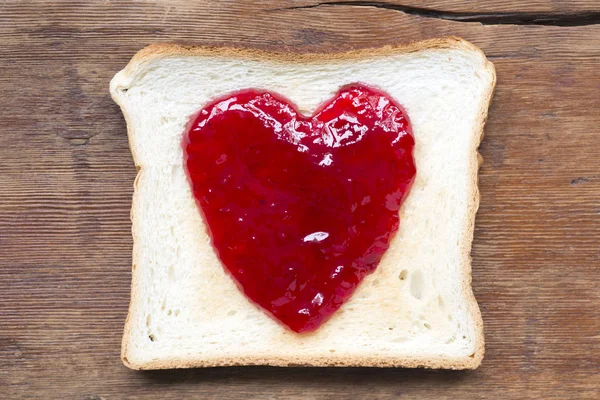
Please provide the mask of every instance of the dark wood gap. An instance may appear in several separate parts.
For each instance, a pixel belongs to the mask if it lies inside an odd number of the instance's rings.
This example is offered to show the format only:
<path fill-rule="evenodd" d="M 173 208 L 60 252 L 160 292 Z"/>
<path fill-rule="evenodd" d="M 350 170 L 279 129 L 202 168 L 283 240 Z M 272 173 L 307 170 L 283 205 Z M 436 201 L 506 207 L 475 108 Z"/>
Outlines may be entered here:
<path fill-rule="evenodd" d="M 370 7 L 383 9 L 397 11 L 410 15 L 428 18 L 434 18 L 458 22 L 469 22 L 480 23 L 483 25 L 533 25 L 556 26 L 566 27 L 571 26 L 584 26 L 600 24 L 600 11 L 573 12 L 571 13 L 552 13 L 542 12 L 538 13 L 524 12 L 516 12 L 512 13 L 500 12 L 489 13 L 469 12 L 461 12 L 447 11 L 381 2 L 365 1 L 331 1 L 329 2 L 320 2 L 308 5 L 278 8 L 267 10 L 272 12 L 289 10 L 308 9 L 326 6 L 330 7 L 337 6 Z"/>

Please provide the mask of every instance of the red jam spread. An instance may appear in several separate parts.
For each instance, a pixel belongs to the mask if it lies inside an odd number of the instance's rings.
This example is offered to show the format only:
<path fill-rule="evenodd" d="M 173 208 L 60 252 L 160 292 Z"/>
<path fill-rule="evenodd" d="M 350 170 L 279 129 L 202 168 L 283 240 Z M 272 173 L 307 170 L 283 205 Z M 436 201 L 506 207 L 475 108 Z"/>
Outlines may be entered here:
<path fill-rule="evenodd" d="M 263 90 L 247 89 L 217 100 L 204 107 L 190 123 L 184 143 L 185 161 L 193 192 L 205 218 L 214 247 L 222 263 L 248 298 L 295 332 L 313 331 L 326 321 L 353 293 L 363 278 L 377 267 L 399 225 L 399 208 L 410 190 L 416 171 L 412 153 L 414 142 L 408 117 L 403 108 L 384 92 L 361 84 L 351 84 L 343 88 L 309 117 L 300 114 L 295 105 L 280 95 Z M 228 299 L 214 299 L 226 303 Z"/>

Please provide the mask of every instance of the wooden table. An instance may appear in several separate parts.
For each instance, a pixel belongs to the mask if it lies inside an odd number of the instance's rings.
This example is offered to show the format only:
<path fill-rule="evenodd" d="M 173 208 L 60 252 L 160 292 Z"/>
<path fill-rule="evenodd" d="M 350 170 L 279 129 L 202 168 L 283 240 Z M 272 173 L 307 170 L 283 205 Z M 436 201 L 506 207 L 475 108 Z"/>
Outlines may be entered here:
<path fill-rule="evenodd" d="M 193 2 L 189 1 L 7 1 L 0 1 L 0 397 L 11 399 L 243 399 L 479 398 L 600 399 L 600 2 L 579 0 L 485 1 L 435 0 L 423 5 L 417 0 L 390 0 L 374 2 L 256 1 Z M 108 82 L 136 51 L 149 43 L 179 41 L 207 44 L 258 47 L 298 52 L 345 50 L 447 35 L 461 36 L 480 46 L 497 67 L 498 83 L 481 149 L 485 162 L 480 173 L 482 201 L 478 216 L 473 251 L 473 287 L 483 313 L 487 346 L 485 359 L 479 370 L 463 372 L 390 369 L 232 368 L 152 372 L 134 372 L 124 367 L 119 360 L 120 337 L 129 298 L 131 247 L 129 212 L 135 170 L 128 147 L 124 119 L 108 93 Z"/>

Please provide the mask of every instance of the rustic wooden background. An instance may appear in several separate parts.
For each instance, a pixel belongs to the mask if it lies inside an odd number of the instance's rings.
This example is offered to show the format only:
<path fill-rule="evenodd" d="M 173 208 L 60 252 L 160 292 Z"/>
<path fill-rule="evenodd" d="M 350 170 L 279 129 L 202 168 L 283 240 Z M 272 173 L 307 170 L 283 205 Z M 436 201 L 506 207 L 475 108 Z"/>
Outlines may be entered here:
<path fill-rule="evenodd" d="M 11 399 L 205 399 L 430 398 L 434 399 L 497 398 L 600 398 L 600 2 L 579 0 L 486 1 L 442 0 L 423 2 L 411 0 L 313 2 L 309 1 L 7 1 L 0 1 L 0 397 Z M 456 34 L 480 46 L 497 67 L 498 84 L 481 150 L 485 161 L 480 174 L 482 201 L 477 220 L 473 252 L 473 285 L 483 313 L 487 345 L 486 356 L 480 369 L 471 372 L 382 369 L 224 368 L 134 373 L 119 362 L 121 332 L 129 297 L 131 241 L 129 211 L 135 170 L 128 147 L 124 119 L 108 93 L 109 80 L 137 50 L 150 43 L 175 41 L 257 47 L 299 52 L 340 50 L 411 41 Z"/>

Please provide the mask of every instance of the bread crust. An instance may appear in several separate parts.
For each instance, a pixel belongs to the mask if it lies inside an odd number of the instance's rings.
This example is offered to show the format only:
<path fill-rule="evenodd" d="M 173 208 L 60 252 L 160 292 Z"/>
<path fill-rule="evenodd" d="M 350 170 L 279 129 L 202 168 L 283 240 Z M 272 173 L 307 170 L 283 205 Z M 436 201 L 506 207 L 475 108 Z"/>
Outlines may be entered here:
<path fill-rule="evenodd" d="M 468 206 L 468 217 L 466 221 L 466 238 L 461 245 L 462 295 L 466 299 L 468 311 L 476 326 L 477 335 L 474 339 L 476 350 L 471 356 L 458 358 L 438 357 L 422 357 L 400 358 L 376 356 L 348 356 L 342 359 L 323 356 L 301 357 L 292 355 L 263 357 L 259 356 L 206 358 L 166 359 L 143 363 L 138 363 L 128 358 L 128 347 L 132 330 L 132 309 L 136 306 L 139 281 L 136 261 L 139 257 L 134 250 L 132 273 L 131 298 L 122 341 L 121 359 L 128 368 L 140 370 L 224 366 L 255 365 L 288 366 L 339 366 L 394 367 L 448 369 L 475 369 L 480 365 L 484 354 L 484 338 L 482 317 L 471 287 L 472 276 L 471 259 L 470 255 L 476 214 L 479 206 L 478 170 L 483 160 L 477 149 L 483 137 L 485 123 L 496 83 L 495 68 L 480 49 L 466 40 L 456 37 L 432 39 L 403 45 L 393 45 L 334 53 L 306 53 L 274 52 L 269 50 L 171 44 L 152 44 L 136 53 L 125 68 L 114 76 L 110 84 L 110 92 L 113 99 L 121 108 L 127 124 L 129 141 L 134 160 L 138 160 L 131 144 L 132 136 L 130 118 L 121 101 L 121 94 L 129 86 L 140 71 L 155 60 L 167 57 L 190 56 L 209 56 L 291 64 L 296 63 L 330 63 L 338 60 L 379 58 L 394 54 L 403 54 L 435 49 L 461 49 L 477 52 L 485 61 L 485 68 L 493 79 L 482 99 L 469 152 L 469 188 L 471 201 Z M 133 185 L 137 189 L 140 167 L 136 164 L 138 175 Z M 137 240 L 136 232 L 132 229 L 133 240 Z"/>

